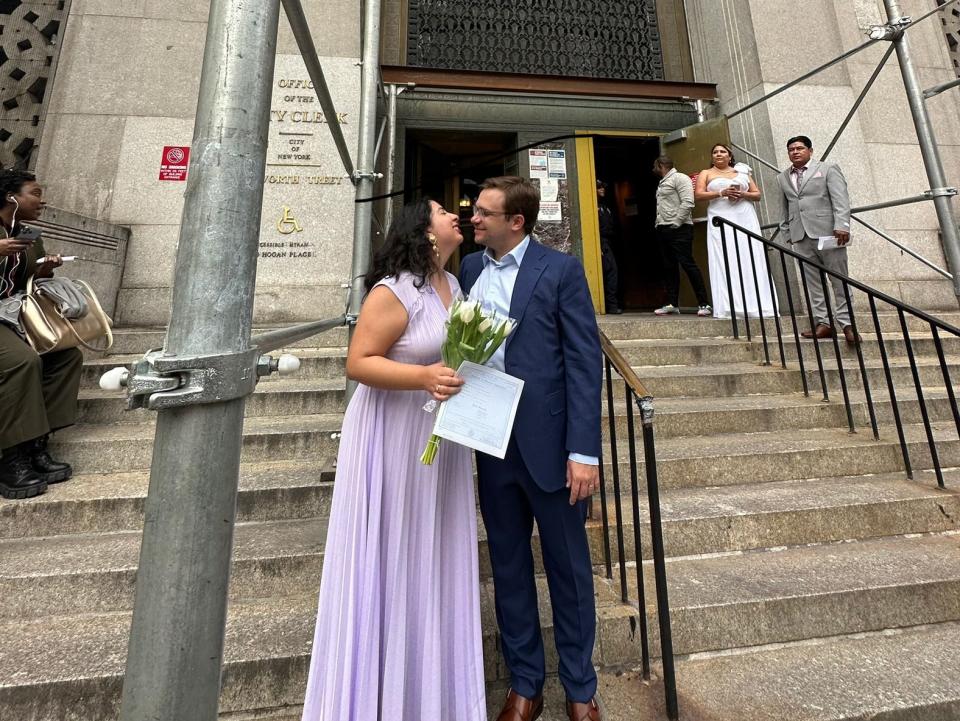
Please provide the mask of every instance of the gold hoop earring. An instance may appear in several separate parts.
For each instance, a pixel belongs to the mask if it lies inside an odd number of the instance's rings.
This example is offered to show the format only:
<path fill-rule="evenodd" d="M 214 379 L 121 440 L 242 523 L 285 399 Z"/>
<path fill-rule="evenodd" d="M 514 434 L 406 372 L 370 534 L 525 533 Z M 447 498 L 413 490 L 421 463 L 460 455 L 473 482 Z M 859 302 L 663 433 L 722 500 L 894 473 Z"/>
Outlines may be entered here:
<path fill-rule="evenodd" d="M 437 237 L 432 233 L 428 233 L 427 238 L 431 244 L 434 254 L 438 259 L 440 255 L 438 245 Z"/>

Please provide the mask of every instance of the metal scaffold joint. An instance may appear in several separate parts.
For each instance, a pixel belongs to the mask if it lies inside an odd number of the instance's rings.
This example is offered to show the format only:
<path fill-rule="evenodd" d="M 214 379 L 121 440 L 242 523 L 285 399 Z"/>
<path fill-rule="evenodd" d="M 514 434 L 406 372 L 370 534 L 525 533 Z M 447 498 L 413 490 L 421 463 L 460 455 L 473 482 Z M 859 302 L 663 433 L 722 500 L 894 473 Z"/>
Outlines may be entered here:
<path fill-rule="evenodd" d="M 923 195 L 933 198 L 942 197 L 952 197 L 958 195 L 958 189 L 955 187 L 941 187 L 937 188 L 933 188 L 923 193 Z"/>
<path fill-rule="evenodd" d="M 374 171 L 366 171 L 356 170 L 353 174 L 353 180 L 355 183 L 363 180 L 378 180 L 384 177 L 383 173 L 381 173 Z"/>
<path fill-rule="evenodd" d="M 117 367 L 103 374 L 99 385 L 107 390 L 127 389 L 127 410 L 143 408 L 150 410 L 160 410 L 202 404 L 222 402 L 244 397 L 252 393 L 259 378 L 275 373 L 285 375 L 299 370 L 300 362 L 294 355 L 282 354 L 276 358 L 253 348 L 244 351 L 227 354 L 180 356 L 163 355 L 162 349 L 150 350 L 135 364 L 129 368 Z"/>
<path fill-rule="evenodd" d="M 260 354 L 256 348 L 235 353 L 185 356 L 164 356 L 161 351 L 150 351 L 134 367 L 134 372 L 126 380 L 128 408 L 142 408 L 157 410 L 209 403 L 222 402 L 246 396 L 253 392 L 258 379 L 257 370 Z"/>

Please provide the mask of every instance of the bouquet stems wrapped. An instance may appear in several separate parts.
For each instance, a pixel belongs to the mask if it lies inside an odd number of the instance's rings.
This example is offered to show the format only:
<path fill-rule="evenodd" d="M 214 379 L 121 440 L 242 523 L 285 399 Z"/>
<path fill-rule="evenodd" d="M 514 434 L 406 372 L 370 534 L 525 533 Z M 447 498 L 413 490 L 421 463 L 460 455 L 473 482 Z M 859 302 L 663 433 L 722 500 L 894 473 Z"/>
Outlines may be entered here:
<path fill-rule="evenodd" d="M 488 362 L 512 331 L 515 323 L 509 318 L 502 318 L 491 312 L 484 310 L 479 302 L 467 298 L 455 300 L 451 307 L 447 323 L 447 335 L 441 350 L 442 358 L 445 365 L 455 370 L 459 368 L 463 361 L 468 361 L 482 365 Z M 435 461 L 441 438 L 433 433 L 429 439 L 420 459 L 423 464 L 430 465 Z"/>

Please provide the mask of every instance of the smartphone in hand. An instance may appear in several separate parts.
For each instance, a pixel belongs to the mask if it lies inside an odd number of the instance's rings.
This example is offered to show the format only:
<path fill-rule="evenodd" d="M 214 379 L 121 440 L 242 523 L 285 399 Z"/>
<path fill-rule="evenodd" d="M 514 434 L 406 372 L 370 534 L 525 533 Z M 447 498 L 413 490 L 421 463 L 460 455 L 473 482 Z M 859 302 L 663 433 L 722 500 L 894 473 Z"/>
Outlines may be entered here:
<path fill-rule="evenodd" d="M 31 244 L 37 240 L 41 235 L 41 231 L 37 228 L 30 226 L 22 226 L 19 233 L 15 237 L 16 240 L 27 245 Z"/>

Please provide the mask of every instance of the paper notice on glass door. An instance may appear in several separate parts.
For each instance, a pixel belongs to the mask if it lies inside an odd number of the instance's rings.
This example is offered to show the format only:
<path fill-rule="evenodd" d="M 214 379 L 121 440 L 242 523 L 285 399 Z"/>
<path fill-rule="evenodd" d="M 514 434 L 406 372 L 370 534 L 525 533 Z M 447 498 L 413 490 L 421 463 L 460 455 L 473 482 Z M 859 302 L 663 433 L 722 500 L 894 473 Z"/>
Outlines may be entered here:
<path fill-rule="evenodd" d="M 561 202 L 541 202 L 538 217 L 538 222 L 544 223 L 545 222 L 561 222 L 563 218 L 562 215 Z"/>
<path fill-rule="evenodd" d="M 548 170 L 550 178 L 558 179 L 566 179 L 567 175 L 565 150 L 548 150 Z"/>
<path fill-rule="evenodd" d="M 549 178 L 547 150 L 543 149 L 529 149 L 530 178 L 544 180 Z"/>
<path fill-rule="evenodd" d="M 559 186 L 559 181 L 555 179 L 540 179 L 540 196 L 541 202 L 555 202 L 558 200 Z"/>

